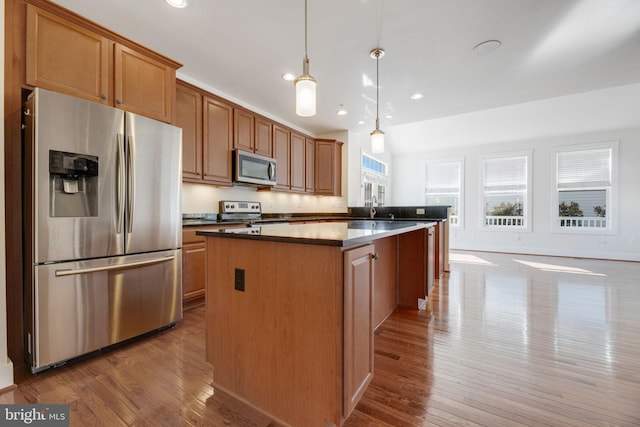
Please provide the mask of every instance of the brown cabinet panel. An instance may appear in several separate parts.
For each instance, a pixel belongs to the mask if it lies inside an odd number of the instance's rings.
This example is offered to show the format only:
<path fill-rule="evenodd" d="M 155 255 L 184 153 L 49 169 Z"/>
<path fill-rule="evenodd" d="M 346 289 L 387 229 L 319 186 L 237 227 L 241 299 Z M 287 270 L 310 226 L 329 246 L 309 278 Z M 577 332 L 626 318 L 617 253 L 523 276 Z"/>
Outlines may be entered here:
<path fill-rule="evenodd" d="M 278 125 L 273 125 L 273 155 L 277 162 L 275 189 L 290 190 L 290 132 L 286 129 Z"/>
<path fill-rule="evenodd" d="M 268 157 L 272 157 L 273 150 L 272 145 L 272 123 L 270 120 L 257 116 L 255 118 L 255 153 Z"/>
<path fill-rule="evenodd" d="M 319 194 L 341 196 L 341 174 L 342 162 L 341 158 L 342 146 L 342 142 L 334 140 L 320 139 L 315 139 L 315 192 Z"/>
<path fill-rule="evenodd" d="M 242 109 L 234 108 L 234 132 L 233 147 L 239 149 L 250 152 L 254 152 L 255 140 L 255 135 L 254 122 L 255 118 L 254 114 Z"/>
<path fill-rule="evenodd" d="M 375 251 L 378 256 L 374 263 L 374 275 L 375 279 L 374 286 L 373 309 L 373 325 L 376 328 L 393 312 L 397 305 L 397 291 L 398 287 L 397 278 L 397 235 L 382 239 L 375 240 Z"/>
<path fill-rule="evenodd" d="M 305 192 L 310 193 L 315 193 L 315 143 L 313 139 L 307 138 L 305 140 Z"/>
<path fill-rule="evenodd" d="M 169 123 L 174 121 L 175 85 L 175 70 L 178 65 L 144 48 L 132 49 L 129 45 L 139 48 L 135 44 L 90 22 L 45 2 L 43 6 L 55 13 L 27 4 L 27 15 L 26 83 L 112 106 Z"/>
<path fill-rule="evenodd" d="M 291 157 L 290 164 L 290 188 L 292 191 L 303 192 L 305 191 L 305 163 L 306 165 L 305 149 L 306 145 L 304 136 L 297 133 L 291 132 L 290 147 L 290 153 Z"/>
<path fill-rule="evenodd" d="M 205 292 L 205 274 L 206 252 L 206 245 L 203 238 L 201 243 L 184 243 L 182 250 L 182 273 L 183 301 L 192 299 L 204 296 Z"/>
<path fill-rule="evenodd" d="M 202 181 L 202 97 L 201 93 L 181 83 L 177 83 L 176 88 L 176 125 L 182 128 L 183 168 L 183 179 L 190 181 Z"/>
<path fill-rule="evenodd" d="M 114 49 L 115 55 L 115 70 L 114 74 L 115 80 L 114 90 L 116 107 L 135 113 L 167 122 L 172 122 L 172 108 L 175 89 L 175 70 L 168 66 L 122 45 L 116 44 Z"/>
<path fill-rule="evenodd" d="M 374 245 L 369 245 L 344 252 L 344 304 L 343 361 L 344 365 L 343 380 L 343 414 L 346 419 L 354 408 L 373 377 L 373 323 L 372 312 L 373 290 L 373 262 Z"/>
<path fill-rule="evenodd" d="M 419 303 L 418 298 L 426 298 L 433 283 L 429 254 L 434 252 L 429 250 L 429 246 L 432 238 L 430 229 L 421 229 L 415 231 L 401 234 L 398 238 L 398 305 L 404 307 L 415 309 L 419 308 Z"/>
<path fill-rule="evenodd" d="M 231 155 L 233 136 L 233 107 L 229 104 L 218 99 L 206 96 L 203 100 L 203 150 L 204 156 L 203 175 L 203 179 L 208 182 L 225 185 L 232 185 L 232 174 Z"/>
<path fill-rule="evenodd" d="M 57 16 L 27 4 L 27 28 L 26 83 L 32 85 L 64 93 L 100 103 L 111 104 L 110 95 L 110 50 L 113 43 L 106 38 Z"/>

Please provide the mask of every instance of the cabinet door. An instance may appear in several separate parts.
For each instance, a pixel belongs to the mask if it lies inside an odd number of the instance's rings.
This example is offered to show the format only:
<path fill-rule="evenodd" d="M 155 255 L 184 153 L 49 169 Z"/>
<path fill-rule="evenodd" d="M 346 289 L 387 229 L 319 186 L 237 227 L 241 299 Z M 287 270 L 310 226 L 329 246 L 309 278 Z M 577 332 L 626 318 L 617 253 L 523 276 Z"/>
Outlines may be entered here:
<path fill-rule="evenodd" d="M 277 162 L 276 169 L 276 189 L 286 190 L 290 190 L 290 170 L 289 166 L 290 158 L 290 132 L 284 128 L 277 125 L 273 125 L 273 155 Z"/>
<path fill-rule="evenodd" d="M 291 154 L 290 169 L 291 167 L 290 174 L 291 178 L 290 187 L 292 191 L 305 192 L 305 166 L 306 162 L 305 151 L 305 137 L 299 134 L 292 132 L 291 135 L 290 146 Z"/>
<path fill-rule="evenodd" d="M 202 97 L 201 93 L 179 82 L 176 86 L 176 125 L 182 129 L 183 180 L 190 181 L 202 181 Z"/>
<path fill-rule="evenodd" d="M 27 84 L 44 88 L 104 104 L 110 104 L 110 65 L 109 61 L 112 42 L 104 37 L 31 5 L 27 5 L 27 25 L 26 80 Z"/>
<path fill-rule="evenodd" d="M 183 301 L 189 300 L 203 296 L 205 292 L 205 276 L 206 246 L 204 240 L 199 243 L 184 243 L 182 250 L 182 273 Z"/>
<path fill-rule="evenodd" d="M 273 150 L 272 147 L 272 122 L 267 119 L 260 117 L 255 117 L 255 153 L 269 157 L 272 157 Z"/>
<path fill-rule="evenodd" d="M 255 139 L 254 126 L 254 115 L 248 111 L 236 108 L 234 108 L 234 132 L 233 147 L 239 149 L 250 152 L 254 152 Z"/>
<path fill-rule="evenodd" d="M 397 275 L 397 236 L 393 236 L 375 240 L 375 252 L 379 255 L 374 264 L 374 273 L 375 281 L 374 286 L 373 309 L 373 323 L 375 329 L 392 313 L 397 306 L 397 294 L 398 290 Z"/>
<path fill-rule="evenodd" d="M 233 135 L 233 110 L 232 106 L 220 100 L 210 97 L 203 97 L 203 151 L 204 155 L 203 174 L 203 179 L 208 182 L 225 185 L 232 185 L 232 174 L 231 155 Z"/>
<path fill-rule="evenodd" d="M 115 106 L 122 109 L 166 122 L 171 123 L 173 118 L 172 107 L 175 95 L 175 70 L 168 66 L 124 46 L 116 44 L 115 49 L 114 74 Z"/>
<path fill-rule="evenodd" d="M 305 141 L 305 192 L 311 193 L 315 192 L 315 144 L 313 139 L 306 138 Z"/>
<path fill-rule="evenodd" d="M 315 141 L 315 181 L 316 193 L 320 194 L 340 196 L 341 194 L 341 153 L 342 143 L 334 140 L 325 140 L 319 139 Z"/>
<path fill-rule="evenodd" d="M 344 368 L 343 387 L 343 414 L 346 419 L 354 408 L 373 377 L 373 357 L 374 353 L 373 342 L 372 300 L 373 288 L 373 261 L 374 245 L 369 245 L 344 252 L 344 301 L 343 364 Z"/>

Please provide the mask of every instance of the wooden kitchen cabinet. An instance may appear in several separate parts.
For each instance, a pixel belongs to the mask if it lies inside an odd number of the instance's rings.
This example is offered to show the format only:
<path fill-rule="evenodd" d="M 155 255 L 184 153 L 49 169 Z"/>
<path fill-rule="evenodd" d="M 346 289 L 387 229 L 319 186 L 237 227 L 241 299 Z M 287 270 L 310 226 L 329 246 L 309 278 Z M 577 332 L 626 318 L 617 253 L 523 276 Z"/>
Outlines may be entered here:
<path fill-rule="evenodd" d="M 254 152 L 255 146 L 255 130 L 254 126 L 255 122 L 255 118 L 254 114 L 243 109 L 234 108 L 233 112 L 234 122 L 234 129 L 233 148 L 250 152 Z"/>
<path fill-rule="evenodd" d="M 398 239 L 396 235 L 382 239 L 375 240 L 375 252 L 378 256 L 374 263 L 374 275 L 375 279 L 374 286 L 373 309 L 373 324 L 375 329 L 394 311 L 397 306 L 397 293 L 398 287 L 397 274 L 398 256 L 397 258 Z"/>
<path fill-rule="evenodd" d="M 201 236 L 197 236 L 195 229 L 183 229 L 183 236 L 182 259 L 182 277 L 183 299 L 183 304 L 189 304 L 192 300 L 204 297 L 205 293 L 205 277 L 206 249 L 205 238 Z"/>
<path fill-rule="evenodd" d="M 420 302 L 415 296 L 420 294 L 420 298 L 428 298 L 434 289 L 434 280 L 433 259 L 434 249 L 433 245 L 434 239 L 434 229 L 431 227 L 408 233 L 401 234 L 398 238 L 398 281 L 399 285 L 398 289 L 397 304 L 400 306 L 413 309 L 420 309 Z"/>
<path fill-rule="evenodd" d="M 197 90 L 189 85 L 178 82 L 176 86 L 176 125 L 182 128 L 183 181 L 202 182 L 202 168 L 203 164 L 202 157 L 203 146 L 202 141 L 202 103 L 203 95 Z"/>
<path fill-rule="evenodd" d="M 276 182 L 275 189 L 286 190 L 290 190 L 290 131 L 280 125 L 274 124 L 273 127 L 273 156 L 276 160 Z"/>
<path fill-rule="evenodd" d="M 343 357 L 344 364 L 343 381 L 343 413 L 347 416 L 351 413 L 373 377 L 373 320 L 372 313 L 374 277 L 373 269 L 375 248 L 373 244 L 364 246 L 344 252 L 344 292 Z"/>
<path fill-rule="evenodd" d="M 232 166 L 231 153 L 233 145 L 233 106 L 216 97 L 208 96 L 203 97 L 203 179 L 205 182 L 228 186 L 232 185 Z"/>
<path fill-rule="evenodd" d="M 290 187 L 291 191 L 300 192 L 305 192 L 305 169 L 306 159 L 305 152 L 306 144 L 304 135 L 293 132 L 291 132 L 290 137 Z"/>
<path fill-rule="evenodd" d="M 318 194 L 340 196 L 341 192 L 342 148 L 342 142 L 331 139 L 315 139 L 315 192 Z"/>
<path fill-rule="evenodd" d="M 305 141 L 305 192 L 310 193 L 315 193 L 315 141 L 310 138 L 306 138 Z"/>
<path fill-rule="evenodd" d="M 273 137 L 273 124 L 270 120 L 256 115 L 255 120 L 255 142 L 254 153 L 268 157 L 272 157 L 273 153 L 272 143 Z"/>
<path fill-rule="evenodd" d="M 52 4 L 43 3 L 51 12 L 27 3 L 27 16 L 26 83 L 32 85 L 112 106 L 166 122 L 172 122 L 175 99 L 175 71 L 181 65 L 130 42 L 131 47 L 125 45 L 125 39 Z"/>
<path fill-rule="evenodd" d="M 134 113 L 139 114 L 169 123 L 173 122 L 173 110 L 175 91 L 175 70 L 160 62 L 146 56 L 134 50 L 119 44 L 115 44 L 114 51 L 115 58 L 114 85 L 116 107 Z"/>

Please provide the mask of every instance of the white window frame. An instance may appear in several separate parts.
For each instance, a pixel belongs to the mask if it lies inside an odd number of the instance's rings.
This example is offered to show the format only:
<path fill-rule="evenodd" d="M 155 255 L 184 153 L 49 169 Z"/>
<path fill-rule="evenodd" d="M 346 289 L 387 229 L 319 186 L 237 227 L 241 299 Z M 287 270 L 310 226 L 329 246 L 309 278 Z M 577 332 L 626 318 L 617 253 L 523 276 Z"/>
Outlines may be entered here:
<path fill-rule="evenodd" d="M 533 150 L 487 154 L 480 157 L 480 165 L 479 170 L 480 174 L 479 181 L 480 225 L 480 230 L 486 231 L 511 232 L 532 232 L 532 222 L 533 202 L 532 191 L 533 183 L 532 179 L 533 161 Z M 487 160 L 510 158 L 516 157 L 525 157 L 527 166 L 525 200 L 521 225 L 512 223 L 509 225 L 494 224 L 488 225 L 486 220 L 485 183 L 485 166 Z"/>
<path fill-rule="evenodd" d="M 428 204 L 427 200 L 427 188 L 428 184 L 427 175 L 427 170 L 429 165 L 433 165 L 457 163 L 459 164 L 460 178 L 460 185 L 458 191 L 458 213 L 457 218 L 450 217 L 449 222 L 449 227 L 464 230 L 464 221 L 465 217 L 464 213 L 465 187 L 465 161 L 464 157 L 458 157 L 456 158 L 449 158 L 427 161 L 425 164 L 424 185 L 423 186 L 425 194 L 425 203 Z M 450 193 L 441 193 L 445 195 Z"/>
<path fill-rule="evenodd" d="M 372 193 L 376 195 L 376 206 L 381 206 L 388 205 L 389 189 L 389 181 L 388 177 L 389 171 L 389 167 L 387 163 L 376 157 L 361 150 L 360 159 L 361 181 L 361 194 L 362 206 L 371 207 L 372 201 L 370 197 L 367 197 L 366 187 L 369 182 L 372 186 Z M 382 164 L 385 172 L 382 173 L 363 167 L 363 157 L 367 157 Z M 384 195 L 384 199 L 380 197 L 381 191 Z"/>
<path fill-rule="evenodd" d="M 610 235 L 617 234 L 618 230 L 618 212 L 619 208 L 618 197 L 619 141 L 609 141 L 596 143 L 559 146 L 552 149 L 551 160 L 552 169 L 551 190 L 551 225 L 553 233 Z M 598 228 L 599 227 L 578 226 L 564 227 L 560 226 L 558 207 L 560 201 L 558 185 L 558 153 L 580 151 L 597 150 L 600 149 L 611 149 L 611 171 L 610 186 L 598 187 L 590 188 L 586 187 L 576 188 L 576 190 L 593 189 L 603 189 L 607 192 L 606 199 L 606 227 Z"/>

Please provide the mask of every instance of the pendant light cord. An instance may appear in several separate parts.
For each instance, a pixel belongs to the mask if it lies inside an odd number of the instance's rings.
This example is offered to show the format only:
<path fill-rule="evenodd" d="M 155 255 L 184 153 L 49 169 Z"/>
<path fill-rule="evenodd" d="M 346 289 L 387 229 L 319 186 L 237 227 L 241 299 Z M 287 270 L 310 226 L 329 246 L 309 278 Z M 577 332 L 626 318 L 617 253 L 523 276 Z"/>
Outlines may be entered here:
<path fill-rule="evenodd" d="M 379 58 L 380 54 L 378 51 L 376 54 L 376 130 L 379 130 Z"/>
<path fill-rule="evenodd" d="M 304 42 L 305 44 L 305 60 L 308 60 L 307 47 L 307 0 L 305 0 L 305 24 L 304 22 L 305 30 Z"/>

